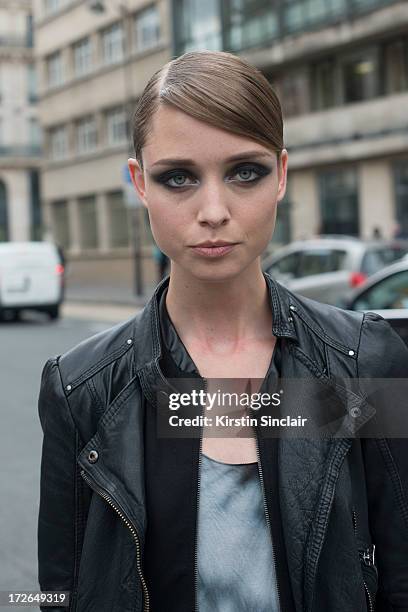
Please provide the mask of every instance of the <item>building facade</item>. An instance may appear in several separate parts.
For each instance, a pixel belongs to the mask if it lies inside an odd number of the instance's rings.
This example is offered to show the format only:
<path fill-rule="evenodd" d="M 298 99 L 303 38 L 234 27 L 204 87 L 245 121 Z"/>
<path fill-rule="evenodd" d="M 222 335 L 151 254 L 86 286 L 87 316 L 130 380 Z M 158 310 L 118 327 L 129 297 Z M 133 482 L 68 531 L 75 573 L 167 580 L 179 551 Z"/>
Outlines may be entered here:
<path fill-rule="evenodd" d="M 1 0 L 0 5 L 0 241 L 12 241 L 39 240 L 42 236 L 42 227 L 39 191 L 39 169 L 41 161 L 41 134 L 38 117 L 36 76 L 33 45 L 32 9 L 30 0 Z"/>
<path fill-rule="evenodd" d="M 275 242 L 279 243 L 320 233 L 342 233 L 370 238 L 377 227 L 384 237 L 392 237 L 397 229 L 408 237 L 408 7 L 405 0 L 213 0 L 203 3 L 199 0 L 173 0 L 175 46 L 177 54 L 194 49 L 221 49 L 241 55 L 261 69 L 275 88 L 281 101 L 285 120 L 285 141 L 289 154 L 289 176 L 287 197 L 279 206 Z"/>
<path fill-rule="evenodd" d="M 54 0 L 34 0 L 34 13 L 40 101 L 40 114 L 44 135 L 45 158 L 42 173 L 42 199 L 44 220 L 49 232 L 64 250 L 70 263 L 70 282 L 75 284 L 100 283 L 111 290 L 116 287 L 131 286 L 134 278 L 134 245 L 137 244 L 146 285 L 156 281 L 153 257 L 153 243 L 145 207 L 129 208 L 126 204 L 132 191 L 126 187 L 125 166 L 131 149 L 130 122 L 133 108 L 151 75 L 171 58 L 171 20 L 167 0 L 114 0 L 102 1 Z"/>
<path fill-rule="evenodd" d="M 370 238 L 377 227 L 384 237 L 408 232 L 408 11 L 405 0 L 206 0 L 33 0 L 41 119 L 45 157 L 42 173 L 43 227 L 66 252 L 70 263 L 71 281 L 85 284 L 90 281 L 129 287 L 134 281 L 134 245 L 139 244 L 146 285 L 156 280 L 152 238 L 145 208 L 128 209 L 123 172 L 129 149 L 131 111 L 151 74 L 171 58 L 191 49 L 223 49 L 243 56 L 261 69 L 280 95 L 285 121 L 285 140 L 289 153 L 289 178 L 286 199 L 280 203 L 273 245 L 321 233 L 341 233 Z"/>

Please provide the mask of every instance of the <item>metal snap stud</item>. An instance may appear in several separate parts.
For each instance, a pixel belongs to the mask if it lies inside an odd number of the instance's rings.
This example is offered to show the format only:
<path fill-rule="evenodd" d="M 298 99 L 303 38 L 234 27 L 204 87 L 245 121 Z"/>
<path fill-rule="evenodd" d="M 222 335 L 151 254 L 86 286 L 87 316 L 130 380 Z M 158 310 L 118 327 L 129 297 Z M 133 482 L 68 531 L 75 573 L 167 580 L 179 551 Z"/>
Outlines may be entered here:
<path fill-rule="evenodd" d="M 132 340 L 130 337 L 127 341 L 127 344 L 130 344 L 128 345 L 132 344 Z"/>
<path fill-rule="evenodd" d="M 91 450 L 88 455 L 88 461 L 91 463 L 95 463 L 98 459 L 99 456 L 97 451 L 95 450 Z"/>
<path fill-rule="evenodd" d="M 352 356 L 355 354 L 355 351 L 353 350 L 349 350 L 348 353 L 351 357 Z"/>
<path fill-rule="evenodd" d="M 294 321 L 293 320 L 293 319 L 290 315 L 288 318 L 289 323 L 290 322 Z"/>
<path fill-rule="evenodd" d="M 357 407 L 353 407 L 350 411 L 350 415 L 354 418 L 356 418 L 360 416 L 361 412 L 361 410 Z"/>
<path fill-rule="evenodd" d="M 290 310 L 295 311 L 296 310 L 294 305 L 291 305 L 289 306 Z"/>
<path fill-rule="evenodd" d="M 73 388 L 72 387 L 71 385 L 67 385 L 66 388 L 67 391 L 69 391 Z"/>

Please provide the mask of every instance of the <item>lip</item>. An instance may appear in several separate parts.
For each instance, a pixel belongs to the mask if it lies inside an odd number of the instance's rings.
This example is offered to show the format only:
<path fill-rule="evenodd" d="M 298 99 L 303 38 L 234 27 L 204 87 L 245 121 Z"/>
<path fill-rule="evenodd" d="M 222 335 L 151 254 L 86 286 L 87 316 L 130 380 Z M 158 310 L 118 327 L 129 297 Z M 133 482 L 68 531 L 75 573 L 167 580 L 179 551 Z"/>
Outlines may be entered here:
<path fill-rule="evenodd" d="M 203 256 L 212 258 L 219 257 L 225 255 L 234 249 L 239 243 L 226 243 L 222 244 L 217 242 L 217 246 L 195 246 L 191 247 L 193 251 Z"/>
<path fill-rule="evenodd" d="M 193 245 L 191 246 L 198 247 L 211 247 L 226 246 L 235 244 L 237 243 L 233 243 L 226 241 L 218 240 L 220 241 L 207 241 Z"/>

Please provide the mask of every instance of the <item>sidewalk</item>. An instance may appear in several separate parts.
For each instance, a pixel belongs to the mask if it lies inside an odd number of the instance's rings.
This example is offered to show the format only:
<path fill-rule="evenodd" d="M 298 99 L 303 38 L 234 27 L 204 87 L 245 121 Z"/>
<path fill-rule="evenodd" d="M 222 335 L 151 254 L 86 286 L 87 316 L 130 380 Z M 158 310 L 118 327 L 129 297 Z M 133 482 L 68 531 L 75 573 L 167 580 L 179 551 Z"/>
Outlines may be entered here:
<path fill-rule="evenodd" d="M 143 308 L 153 293 L 157 285 L 151 285 L 145 286 L 145 292 L 143 296 L 134 296 L 132 288 L 97 285 L 71 285 L 67 282 L 65 293 L 65 297 L 62 309 L 63 316 L 69 318 L 118 323 L 134 316 L 136 312 Z"/>
<path fill-rule="evenodd" d="M 88 285 L 70 285 L 68 280 L 65 291 L 65 302 L 72 303 L 126 306 L 130 306 L 139 308 L 144 306 L 152 295 L 157 284 L 146 284 L 144 288 L 144 296 L 136 296 L 133 292 L 133 287 L 113 287 L 97 285 L 96 286 Z"/>

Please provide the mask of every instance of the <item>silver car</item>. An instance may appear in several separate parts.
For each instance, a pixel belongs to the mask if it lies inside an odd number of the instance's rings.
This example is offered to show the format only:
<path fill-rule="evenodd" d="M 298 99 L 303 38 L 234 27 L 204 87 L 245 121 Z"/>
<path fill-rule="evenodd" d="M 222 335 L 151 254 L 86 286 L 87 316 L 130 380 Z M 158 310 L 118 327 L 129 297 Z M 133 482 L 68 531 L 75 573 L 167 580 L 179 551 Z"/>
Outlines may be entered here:
<path fill-rule="evenodd" d="M 264 258 L 262 265 L 263 269 L 282 284 L 286 286 L 291 290 L 310 298 L 330 304 L 337 304 L 342 300 L 347 299 L 355 287 L 359 286 L 372 274 L 403 257 L 408 251 L 408 243 L 400 240 L 384 241 L 363 241 L 357 238 L 340 236 L 326 236 L 311 239 L 293 242 Z"/>
<path fill-rule="evenodd" d="M 389 321 L 392 327 L 400 334 L 404 341 L 408 344 L 408 255 L 401 260 L 385 268 L 373 275 L 360 287 L 354 291 L 348 300 L 342 302 L 341 305 L 346 308 L 351 310 L 366 311 L 373 311 L 378 313 Z"/>

